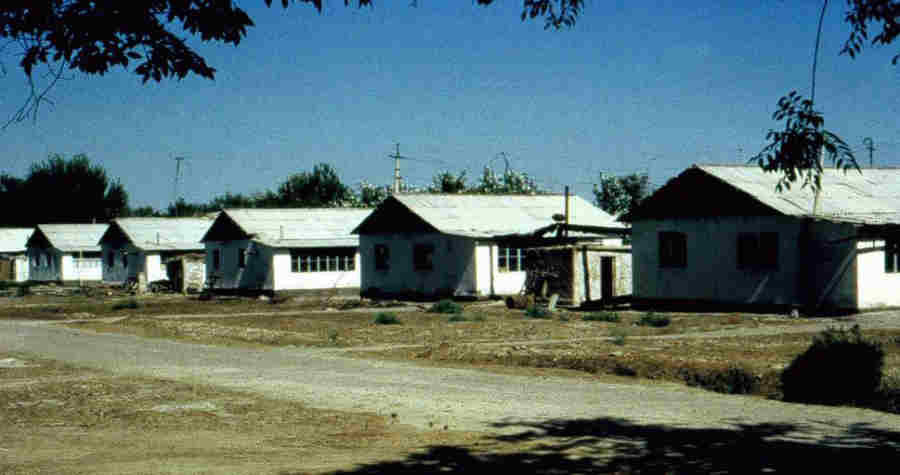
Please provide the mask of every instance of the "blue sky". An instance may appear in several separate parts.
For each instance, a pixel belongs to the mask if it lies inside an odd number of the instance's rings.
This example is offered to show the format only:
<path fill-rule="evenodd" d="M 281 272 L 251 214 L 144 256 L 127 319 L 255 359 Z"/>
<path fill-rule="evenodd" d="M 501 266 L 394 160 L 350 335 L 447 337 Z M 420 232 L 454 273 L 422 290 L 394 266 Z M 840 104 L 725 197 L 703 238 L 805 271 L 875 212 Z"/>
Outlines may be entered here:
<path fill-rule="evenodd" d="M 206 201 L 219 194 L 273 189 L 288 176 L 322 162 L 333 165 L 346 183 L 390 184 L 394 164 L 388 157 L 399 141 L 401 154 L 416 159 L 402 162 L 401 174 L 412 184 L 426 184 L 438 170 L 465 171 L 473 180 L 502 151 L 514 169 L 535 176 L 543 187 L 559 192 L 567 184 L 586 197 L 600 173 L 648 172 L 657 185 L 694 163 L 741 163 L 761 149 L 778 98 L 794 88 L 808 96 L 812 52 L 820 1 L 737 1 L 723 7 L 706 2 L 590 2 L 573 29 L 545 32 L 542 21 L 520 22 L 521 1 L 500 1 L 486 9 L 469 2 L 420 1 L 415 9 L 406 2 L 376 2 L 375 8 L 346 8 L 336 0 L 320 14 L 307 5 L 266 8 L 262 0 L 240 1 L 257 25 L 237 48 L 192 42 L 218 72 L 214 81 L 197 78 L 142 85 L 138 76 L 120 71 L 97 77 L 73 74 L 53 91 L 55 109 L 42 111 L 36 123 L 17 124 L 0 133 L 3 149 L 0 172 L 25 177 L 30 165 L 54 153 L 84 153 L 124 184 L 134 206 L 165 207 L 173 198 L 176 155 L 185 157 L 179 195 L 190 201 Z M 900 166 L 899 90 L 900 68 L 889 63 L 899 47 L 866 49 L 856 60 L 837 55 L 850 29 L 843 21 L 844 2 L 832 2 L 825 23 L 817 84 L 817 108 L 825 113 L 826 127 L 844 137 L 867 164 L 862 138 L 874 138 L 876 164 Z M 0 117 L 9 117 L 26 97 L 25 81 L 11 56 L 2 57 L 8 74 L 0 79 Z"/>

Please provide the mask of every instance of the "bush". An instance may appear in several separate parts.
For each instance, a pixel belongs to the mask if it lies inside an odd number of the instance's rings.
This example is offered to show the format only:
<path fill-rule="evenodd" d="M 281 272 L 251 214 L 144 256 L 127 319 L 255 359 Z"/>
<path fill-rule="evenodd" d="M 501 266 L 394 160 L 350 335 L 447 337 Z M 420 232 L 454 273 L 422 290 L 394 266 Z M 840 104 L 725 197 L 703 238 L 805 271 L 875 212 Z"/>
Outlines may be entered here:
<path fill-rule="evenodd" d="M 626 344 L 627 337 L 627 333 L 625 330 L 616 328 L 611 331 L 610 335 L 612 343 L 617 345 L 622 346 Z"/>
<path fill-rule="evenodd" d="M 669 318 L 665 316 L 658 316 L 651 312 L 647 312 L 641 317 L 637 323 L 638 325 L 642 326 L 663 327 L 668 326 L 671 322 Z"/>
<path fill-rule="evenodd" d="M 384 325 L 391 324 L 399 324 L 401 323 L 397 317 L 396 314 L 387 312 L 381 312 L 376 315 L 374 322 L 376 324 L 380 324 Z"/>
<path fill-rule="evenodd" d="M 449 317 L 447 321 L 450 322 L 463 322 L 468 320 L 468 319 L 465 315 L 461 314 L 454 314 Z"/>
<path fill-rule="evenodd" d="M 139 301 L 132 299 L 127 302 L 120 302 L 113 305 L 112 309 L 115 310 L 132 309 L 136 309 L 140 307 Z"/>
<path fill-rule="evenodd" d="M 679 372 L 682 379 L 690 386 L 694 386 L 717 392 L 728 394 L 751 394 L 757 392 L 758 386 L 757 381 L 753 374 L 745 369 L 736 366 L 732 366 L 725 369 L 716 369 L 704 371 L 699 371 L 682 368 Z"/>
<path fill-rule="evenodd" d="M 429 312 L 435 313 L 450 314 L 458 314 L 462 313 L 462 306 L 449 299 L 444 299 L 434 304 L 430 307 Z"/>
<path fill-rule="evenodd" d="M 884 360 L 884 352 L 880 343 L 864 339 L 857 324 L 849 330 L 842 328 L 829 328 L 815 337 L 811 346 L 803 353 L 797 356 L 781 374 L 780 386 L 785 401 L 828 404 L 843 404 L 870 401 L 875 397 L 881 383 Z"/>
<path fill-rule="evenodd" d="M 550 318 L 550 312 L 546 309 L 536 305 L 534 305 L 527 308 L 525 312 L 525 315 L 530 318 L 541 319 L 545 319 Z"/>
<path fill-rule="evenodd" d="M 597 312 L 593 313 L 590 313 L 583 316 L 583 321 L 592 321 L 615 322 L 619 322 L 620 318 L 618 314 L 614 312 Z"/>

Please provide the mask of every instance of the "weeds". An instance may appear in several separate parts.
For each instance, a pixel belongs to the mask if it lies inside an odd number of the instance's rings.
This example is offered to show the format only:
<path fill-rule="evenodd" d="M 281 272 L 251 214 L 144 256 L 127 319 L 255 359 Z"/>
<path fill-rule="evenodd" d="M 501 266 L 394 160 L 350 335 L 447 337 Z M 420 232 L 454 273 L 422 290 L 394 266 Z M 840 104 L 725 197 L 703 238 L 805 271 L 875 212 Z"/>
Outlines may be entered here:
<path fill-rule="evenodd" d="M 376 315 L 374 322 L 376 324 L 384 325 L 395 324 L 401 324 L 400 320 L 397 318 L 396 314 L 388 312 L 381 312 Z"/>
<path fill-rule="evenodd" d="M 644 326 L 650 326 L 659 328 L 668 326 L 672 322 L 669 318 L 665 316 L 659 316 L 651 312 L 647 312 L 638 320 L 637 325 Z"/>
<path fill-rule="evenodd" d="M 758 392 L 758 387 L 757 380 L 751 372 L 741 367 L 733 366 L 723 369 L 699 370 L 691 368 L 680 368 L 679 375 L 685 382 L 688 386 L 694 386 L 721 393 L 730 394 L 750 394 Z"/>
<path fill-rule="evenodd" d="M 612 312 L 593 312 L 595 313 L 590 313 L 583 316 L 583 321 L 591 321 L 614 322 L 619 322 L 620 320 L 618 313 Z"/>
<path fill-rule="evenodd" d="M 328 329 L 327 333 L 327 337 L 329 344 L 333 345 L 337 345 L 338 336 L 338 332 L 337 330 L 332 328 L 333 329 Z"/>
<path fill-rule="evenodd" d="M 627 336 L 628 336 L 627 332 L 623 329 L 619 328 L 615 328 L 610 331 L 610 335 L 612 343 L 621 346 L 625 345 L 627 341 Z"/>
<path fill-rule="evenodd" d="M 537 319 L 546 319 L 550 318 L 550 312 L 546 309 L 536 305 L 534 305 L 527 308 L 525 312 L 525 315 L 530 318 Z"/>
<path fill-rule="evenodd" d="M 428 311 L 432 313 L 451 314 L 461 314 L 463 310 L 462 306 L 449 299 L 443 299 L 436 303 L 431 306 Z"/>
<path fill-rule="evenodd" d="M 112 308 L 113 310 L 136 309 L 140 307 L 139 301 L 132 299 L 126 302 L 121 302 L 114 304 Z"/>

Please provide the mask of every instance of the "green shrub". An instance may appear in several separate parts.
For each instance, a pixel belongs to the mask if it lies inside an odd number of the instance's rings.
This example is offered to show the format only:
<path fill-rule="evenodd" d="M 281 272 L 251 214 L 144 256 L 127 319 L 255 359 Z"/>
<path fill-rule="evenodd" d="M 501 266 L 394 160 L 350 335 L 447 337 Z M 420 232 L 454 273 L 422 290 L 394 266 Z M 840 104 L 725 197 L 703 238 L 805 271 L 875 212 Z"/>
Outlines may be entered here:
<path fill-rule="evenodd" d="M 112 309 L 115 310 L 132 309 L 136 309 L 140 307 L 139 301 L 132 299 L 126 302 L 120 302 L 113 305 Z"/>
<path fill-rule="evenodd" d="M 879 343 L 867 340 L 862 336 L 858 324 L 849 330 L 842 328 L 829 328 L 815 337 L 810 347 L 804 352 L 796 357 L 781 374 L 780 385 L 784 400 L 796 402 L 831 404 L 843 404 L 869 401 L 874 398 L 881 384 L 884 361 L 884 351 Z"/>
<path fill-rule="evenodd" d="M 546 309 L 536 305 L 528 307 L 525 311 L 525 315 L 530 318 L 539 319 L 545 319 L 550 318 L 550 312 Z"/>
<path fill-rule="evenodd" d="M 615 322 L 619 322 L 620 320 L 618 313 L 612 312 L 593 312 L 595 313 L 590 313 L 583 316 L 583 321 L 592 321 Z"/>
<path fill-rule="evenodd" d="M 671 322 L 669 318 L 665 316 L 660 316 L 656 315 L 652 312 L 647 312 L 641 317 L 637 323 L 638 325 L 642 326 L 663 327 L 668 326 Z"/>
<path fill-rule="evenodd" d="M 462 313 L 462 306 L 449 299 L 444 299 L 434 304 L 430 307 L 429 312 L 435 313 L 450 314 L 458 314 Z"/>
<path fill-rule="evenodd" d="M 450 322 L 463 322 L 468 320 L 468 319 L 465 315 L 461 314 L 454 314 L 449 317 L 447 321 Z"/>
<path fill-rule="evenodd" d="M 379 312 L 376 316 L 373 323 L 382 325 L 395 324 L 401 324 L 400 320 L 397 318 L 396 314 L 387 312 Z"/>
<path fill-rule="evenodd" d="M 751 394 L 757 392 L 758 387 L 757 380 L 751 372 L 743 368 L 735 366 L 731 366 L 725 369 L 700 371 L 683 368 L 679 371 L 681 377 L 690 386 L 694 386 L 717 392 L 728 394 Z"/>
<path fill-rule="evenodd" d="M 610 335 L 612 343 L 621 346 L 625 345 L 627 339 L 628 333 L 623 329 L 615 328 L 610 331 Z"/>

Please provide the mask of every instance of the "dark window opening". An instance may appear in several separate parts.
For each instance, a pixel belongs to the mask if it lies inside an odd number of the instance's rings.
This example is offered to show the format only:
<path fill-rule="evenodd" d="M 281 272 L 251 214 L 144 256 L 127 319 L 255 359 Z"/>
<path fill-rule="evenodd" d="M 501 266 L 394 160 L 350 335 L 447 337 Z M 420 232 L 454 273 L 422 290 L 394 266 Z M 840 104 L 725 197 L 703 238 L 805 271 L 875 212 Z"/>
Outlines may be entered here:
<path fill-rule="evenodd" d="M 424 243 L 422 244 L 415 244 L 413 251 L 413 262 L 414 270 L 432 270 L 433 268 L 434 245 L 430 243 Z"/>
<path fill-rule="evenodd" d="M 388 246 L 383 244 L 377 244 L 374 246 L 375 264 L 375 270 L 388 270 L 390 266 L 389 264 L 390 258 L 390 252 Z"/>
<path fill-rule="evenodd" d="M 685 268 L 687 264 L 687 257 L 686 234 L 678 232 L 659 232 L 659 266 L 665 268 Z"/>
<path fill-rule="evenodd" d="M 900 259 L 900 239 L 896 238 L 885 240 L 885 273 L 895 273 L 900 272 L 900 262 L 897 261 Z"/>

